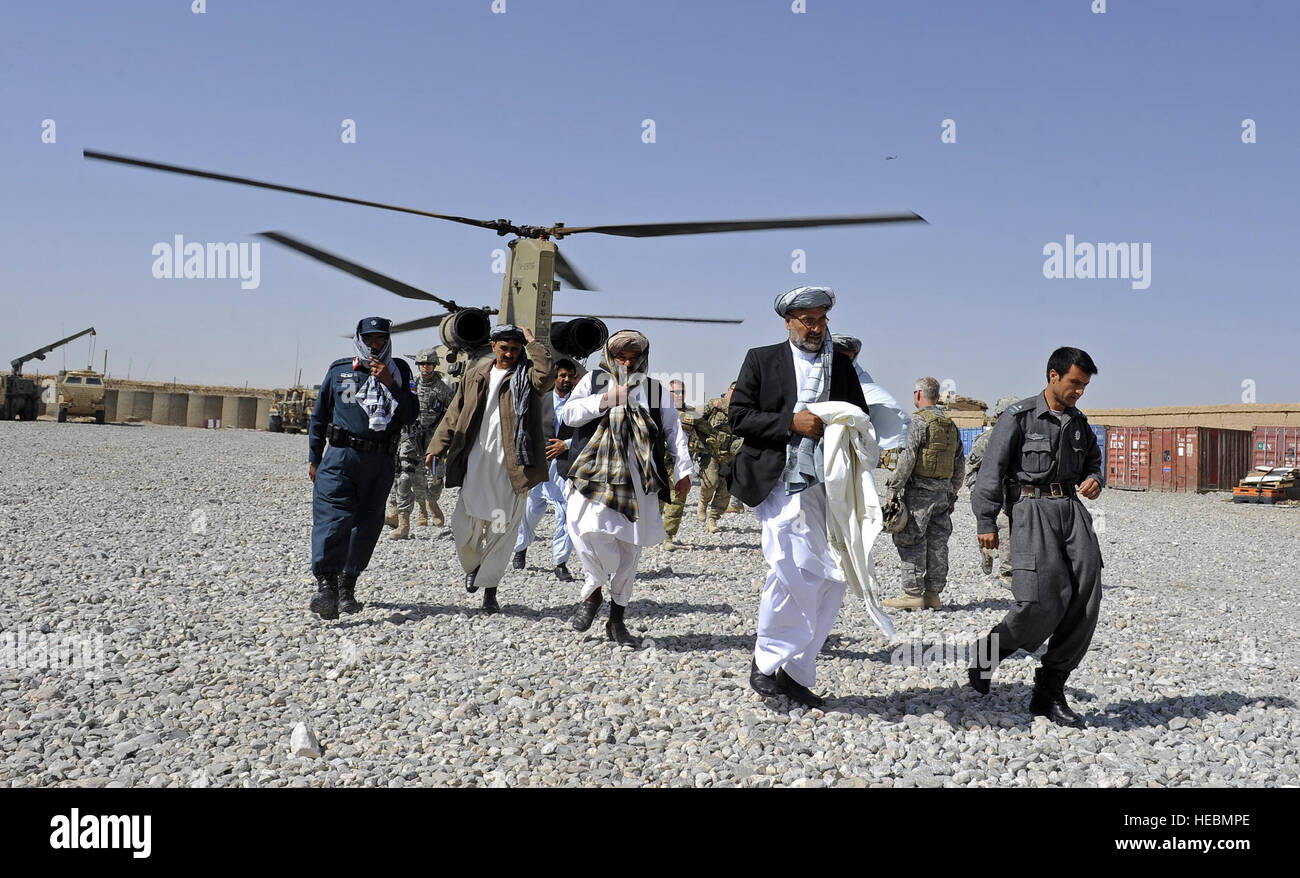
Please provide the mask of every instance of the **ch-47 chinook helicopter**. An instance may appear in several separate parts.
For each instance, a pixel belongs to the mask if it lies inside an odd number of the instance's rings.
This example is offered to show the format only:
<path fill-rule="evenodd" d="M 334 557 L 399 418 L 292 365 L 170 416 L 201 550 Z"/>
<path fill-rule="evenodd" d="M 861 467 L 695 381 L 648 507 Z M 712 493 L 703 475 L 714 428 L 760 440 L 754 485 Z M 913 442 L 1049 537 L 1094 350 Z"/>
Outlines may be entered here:
<path fill-rule="evenodd" d="M 480 357 L 487 356 L 492 314 L 498 316 L 498 322 L 530 328 L 538 339 L 558 352 L 581 361 L 603 347 L 609 332 L 600 318 L 698 323 L 741 323 L 737 318 L 660 317 L 639 315 L 576 315 L 551 313 L 557 277 L 577 290 L 597 289 L 560 252 L 555 242 L 574 234 L 599 234 L 638 238 L 726 232 L 926 221 L 912 212 L 844 216 L 629 224 L 571 227 L 561 223 L 544 226 L 518 225 L 507 219 L 483 220 L 444 214 L 85 149 L 83 157 L 149 169 L 303 195 L 427 217 L 488 229 L 500 236 L 512 235 L 499 308 L 462 306 L 280 232 L 262 232 L 261 236 L 403 297 L 434 302 L 446 309 L 444 313 L 392 325 L 392 333 L 438 327 L 443 344 L 438 351 L 448 365 L 448 375 L 459 376 Z M 576 318 L 569 321 L 551 322 L 556 316 Z"/>

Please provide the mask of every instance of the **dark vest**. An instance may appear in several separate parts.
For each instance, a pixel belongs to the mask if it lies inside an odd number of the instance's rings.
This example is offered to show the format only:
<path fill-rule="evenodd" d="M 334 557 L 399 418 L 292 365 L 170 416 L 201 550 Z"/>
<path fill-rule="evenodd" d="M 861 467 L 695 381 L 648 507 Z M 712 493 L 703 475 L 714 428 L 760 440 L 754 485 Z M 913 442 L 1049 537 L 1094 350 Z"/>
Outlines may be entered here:
<path fill-rule="evenodd" d="M 660 486 L 657 497 L 665 503 L 671 502 L 671 492 L 672 484 L 664 462 L 665 454 L 665 437 L 658 403 L 664 390 L 661 384 L 653 379 L 646 378 L 646 390 L 649 401 L 649 411 L 653 427 L 651 432 L 652 454 L 656 476 Z M 601 422 L 608 417 L 606 413 L 573 430 L 568 452 L 564 457 L 557 459 L 557 471 L 561 478 L 568 479 L 571 465 L 579 456 Z M 607 390 L 611 375 L 605 370 L 597 368 L 592 372 L 592 395 L 601 395 Z"/>

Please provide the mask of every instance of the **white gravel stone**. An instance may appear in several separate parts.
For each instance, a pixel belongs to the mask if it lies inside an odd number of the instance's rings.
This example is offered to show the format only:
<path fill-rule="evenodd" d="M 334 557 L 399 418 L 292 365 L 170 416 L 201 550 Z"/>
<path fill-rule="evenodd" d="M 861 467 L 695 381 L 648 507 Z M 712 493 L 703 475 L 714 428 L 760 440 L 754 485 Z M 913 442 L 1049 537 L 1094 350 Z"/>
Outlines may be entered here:
<path fill-rule="evenodd" d="M 544 518 L 524 571 L 507 570 L 498 595 L 503 614 L 481 615 L 481 594 L 466 594 L 448 528 L 413 526 L 411 541 L 381 540 L 356 589 L 363 612 L 326 623 L 309 613 L 311 494 L 304 436 L 242 431 L 36 422 L 0 424 L 0 589 L 0 632 L 103 642 L 102 668 L 0 667 L 0 786 L 945 786 L 1274 786 L 1300 783 L 1300 642 L 1294 571 L 1300 568 L 1300 510 L 1230 504 L 1219 494 L 1195 496 L 1107 491 L 1091 506 L 1105 510 L 1105 596 L 1093 648 L 1066 685 L 1069 698 L 1090 724 L 1085 730 L 1061 729 L 1028 714 L 1035 659 L 1021 654 L 1006 661 L 985 698 L 969 691 L 961 667 L 890 664 L 901 644 L 971 640 L 987 632 L 1010 606 L 1010 593 L 982 577 L 966 491 L 954 516 L 949 585 L 941 611 L 893 614 L 899 637 L 888 643 L 850 597 L 818 662 L 817 690 L 829 699 L 825 711 L 807 711 L 755 696 L 747 681 L 763 567 L 753 515 L 726 515 L 719 535 L 705 534 L 689 503 L 676 550 L 646 549 L 627 621 L 643 648 L 615 649 L 604 637 L 603 614 L 585 635 L 567 626 L 581 584 L 556 582 L 548 549 L 554 518 Z M 878 545 L 877 566 L 886 597 L 899 591 L 898 555 L 887 539 Z M 285 726 L 300 720 L 316 748 L 303 758 Z M 441 505 L 449 517 L 457 492 L 448 490 Z"/>
<path fill-rule="evenodd" d="M 296 757 L 318 757 L 322 755 L 321 747 L 314 733 L 303 722 L 299 722 L 292 730 L 290 742 L 290 754 Z"/>

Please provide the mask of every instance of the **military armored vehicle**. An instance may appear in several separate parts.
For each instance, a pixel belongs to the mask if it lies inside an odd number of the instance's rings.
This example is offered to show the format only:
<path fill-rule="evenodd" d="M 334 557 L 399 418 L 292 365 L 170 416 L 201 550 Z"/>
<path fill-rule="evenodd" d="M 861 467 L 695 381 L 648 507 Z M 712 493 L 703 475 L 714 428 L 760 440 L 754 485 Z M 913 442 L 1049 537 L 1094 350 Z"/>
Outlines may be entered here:
<path fill-rule="evenodd" d="M 67 422 L 69 417 L 93 417 L 96 424 L 103 424 L 105 420 L 105 392 L 104 377 L 101 373 L 89 369 L 62 371 L 58 372 L 57 393 L 57 422 Z"/>
<path fill-rule="evenodd" d="M 317 386 L 305 386 L 301 384 L 301 370 L 299 370 L 296 383 L 293 387 L 275 391 L 275 398 L 270 408 L 268 432 L 287 432 L 291 433 L 306 432 L 318 393 Z"/>
<path fill-rule="evenodd" d="M 11 361 L 12 374 L 0 376 L 0 418 L 7 420 L 17 419 L 31 421 L 36 420 L 40 405 L 40 389 L 35 382 L 22 376 L 23 365 L 31 360 L 44 360 L 45 354 L 86 334 L 95 334 L 95 329 L 90 327 L 77 333 L 45 346 Z"/>

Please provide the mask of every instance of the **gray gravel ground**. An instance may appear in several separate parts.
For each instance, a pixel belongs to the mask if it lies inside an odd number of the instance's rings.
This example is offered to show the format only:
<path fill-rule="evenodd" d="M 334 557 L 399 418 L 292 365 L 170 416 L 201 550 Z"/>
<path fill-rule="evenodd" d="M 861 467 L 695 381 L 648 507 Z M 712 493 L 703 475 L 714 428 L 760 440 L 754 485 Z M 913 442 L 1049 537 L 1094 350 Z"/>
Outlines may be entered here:
<path fill-rule="evenodd" d="M 709 536 L 689 512 L 678 551 L 646 550 L 628 620 L 647 639 L 641 649 L 615 648 L 598 622 L 585 637 L 566 626 L 578 588 L 552 579 L 547 541 L 534 544 L 527 573 L 509 571 L 500 592 L 504 615 L 485 618 L 464 589 L 448 531 L 428 526 L 404 543 L 383 538 L 358 588 L 364 612 L 330 624 L 308 614 L 310 506 L 305 437 L 241 431 L 40 422 L 0 424 L 4 462 L 0 483 L 0 633 L 41 641 L 103 638 L 103 672 L 45 667 L 28 652 L 24 667 L 0 668 L 0 784 L 116 786 L 545 786 L 568 785 L 778 786 L 1272 786 L 1300 782 L 1297 749 L 1299 510 L 1231 505 L 1221 494 L 1197 496 L 1105 492 L 1093 506 L 1104 512 L 1105 598 L 1094 646 L 1066 690 L 1091 727 L 1063 730 L 1027 713 L 1034 660 L 1021 654 L 1003 665 L 987 698 L 963 689 L 960 667 L 891 665 L 900 645 L 887 642 L 850 597 L 819 663 L 818 689 L 831 699 L 823 713 L 762 700 L 746 686 L 758 596 L 764 574 L 757 524 L 749 513 L 726 516 L 722 535 Z M 954 520 L 950 584 L 942 611 L 895 615 L 901 644 L 969 640 L 988 630 L 1008 607 L 1008 593 L 981 576 L 965 491 Z M 886 597 L 898 591 L 898 553 L 885 541 L 876 551 Z"/>

